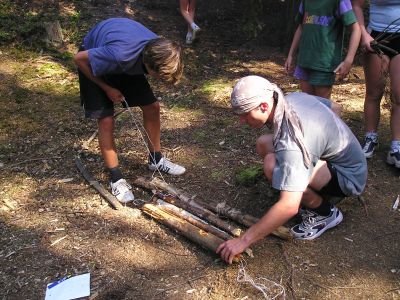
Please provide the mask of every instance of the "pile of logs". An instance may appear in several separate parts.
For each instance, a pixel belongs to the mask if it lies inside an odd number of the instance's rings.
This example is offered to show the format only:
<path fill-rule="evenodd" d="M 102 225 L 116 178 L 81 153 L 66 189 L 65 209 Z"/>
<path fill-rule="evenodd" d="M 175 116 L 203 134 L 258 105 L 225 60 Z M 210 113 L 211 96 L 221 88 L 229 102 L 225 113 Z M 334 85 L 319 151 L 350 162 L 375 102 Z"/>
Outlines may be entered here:
<path fill-rule="evenodd" d="M 163 224 L 173 229 L 190 240 L 214 252 L 222 242 L 229 239 L 240 236 L 242 232 L 241 228 L 234 226 L 221 218 L 232 220 L 246 227 L 250 227 L 259 220 L 254 217 L 243 213 L 225 204 L 218 204 L 211 201 L 206 202 L 201 200 L 195 200 L 176 188 L 157 178 L 153 178 L 151 181 L 139 176 L 133 183 L 136 186 L 144 189 L 151 190 L 154 194 L 152 201 L 143 205 L 141 209 L 145 214 L 154 218 Z M 285 227 L 281 226 L 271 234 L 286 240 L 291 239 L 290 231 Z M 251 256 L 251 249 L 244 251 Z"/>
<path fill-rule="evenodd" d="M 157 178 L 150 180 L 140 177 L 133 181 L 134 186 L 153 192 L 152 200 L 148 203 L 144 203 L 140 208 L 143 213 L 153 218 L 199 245 L 205 248 L 215 252 L 219 245 L 226 240 L 241 236 L 242 228 L 233 225 L 226 220 L 233 221 L 245 227 L 249 227 L 258 222 L 257 218 L 241 212 L 225 204 L 217 203 L 210 201 L 196 200 L 173 186 Z M 115 209 L 122 209 L 123 207 L 114 196 L 109 193 L 102 185 L 93 178 L 82 163 L 78 155 L 75 160 L 76 165 L 90 185 L 98 191 L 110 204 Z M 292 236 L 286 227 L 281 226 L 271 234 L 288 241 Z M 248 248 L 245 252 L 252 257 L 252 251 Z"/>

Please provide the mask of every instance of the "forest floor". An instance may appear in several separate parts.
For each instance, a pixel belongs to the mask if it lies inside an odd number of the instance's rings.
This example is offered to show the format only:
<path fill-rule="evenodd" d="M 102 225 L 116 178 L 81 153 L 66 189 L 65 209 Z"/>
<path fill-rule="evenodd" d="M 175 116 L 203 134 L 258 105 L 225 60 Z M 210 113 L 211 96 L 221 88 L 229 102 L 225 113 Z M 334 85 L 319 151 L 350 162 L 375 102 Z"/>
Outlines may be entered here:
<path fill-rule="evenodd" d="M 79 150 L 87 168 L 99 182 L 108 188 L 107 177 L 95 139 L 84 152 L 82 146 L 96 129 L 96 122 L 84 119 L 80 105 L 77 75 L 71 61 L 38 51 L 22 51 L 3 45 L 0 49 L 0 228 L 0 299 L 43 299 L 47 283 L 67 275 L 91 273 L 91 299 L 260 299 L 263 295 L 249 284 L 237 282 L 238 264 L 226 265 L 213 253 L 194 244 L 132 208 L 113 210 L 83 178 L 75 166 L 74 159 Z M 240 38 L 234 33 L 236 20 L 203 15 L 199 6 L 198 13 L 202 34 L 193 46 L 184 46 L 185 26 L 175 1 L 112 1 L 114 5 L 95 5 L 95 1 L 86 1 L 85 28 L 106 17 L 123 15 L 140 21 L 158 34 L 183 43 L 185 58 L 185 80 L 177 87 L 169 87 L 152 80 L 154 91 L 162 104 L 162 143 L 166 156 L 188 168 L 181 177 L 164 176 L 165 181 L 201 199 L 225 203 L 260 218 L 276 199 L 277 195 L 263 177 L 247 185 L 237 184 L 236 175 L 245 168 L 262 165 L 254 150 L 256 138 L 267 129 L 252 130 L 239 124 L 238 119 L 229 109 L 229 97 L 233 85 L 242 76 L 256 74 L 275 82 L 286 92 L 299 90 L 297 83 L 282 72 L 285 54 L 278 49 L 240 42 Z M 354 196 L 338 204 L 344 215 L 344 222 L 314 241 L 283 241 L 274 237 L 267 237 L 253 246 L 254 258 L 246 258 L 246 271 L 251 277 L 268 279 L 284 286 L 287 299 L 400 299 L 400 212 L 391 210 L 393 202 L 400 193 L 400 171 L 384 163 L 390 137 L 387 106 L 383 105 L 380 129 L 380 147 L 374 157 L 368 161 L 369 169 L 368 183 L 364 193 L 365 207 Z M 151 176 L 146 164 L 146 151 L 130 115 L 125 113 L 117 120 L 116 137 L 121 166 L 129 182 L 137 176 Z M 364 74 L 360 65 L 356 64 L 349 79 L 334 86 L 332 98 L 343 106 L 343 119 L 358 137 L 362 139 L 363 121 Z M 135 188 L 136 197 L 149 201 L 150 194 Z M 75 7 L 64 5 L 59 12 L 67 14 Z M 134 109 L 135 118 L 142 119 L 139 111 Z M 72 53 L 78 45 L 67 45 Z"/>

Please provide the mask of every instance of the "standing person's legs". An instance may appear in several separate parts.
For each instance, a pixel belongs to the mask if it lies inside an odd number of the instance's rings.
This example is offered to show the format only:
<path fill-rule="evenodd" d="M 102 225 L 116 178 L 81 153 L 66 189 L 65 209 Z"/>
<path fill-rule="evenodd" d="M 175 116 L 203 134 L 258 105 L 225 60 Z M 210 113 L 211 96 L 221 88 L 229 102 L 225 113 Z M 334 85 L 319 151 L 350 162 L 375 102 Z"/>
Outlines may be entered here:
<path fill-rule="evenodd" d="M 194 13 L 193 16 L 190 12 L 191 1 L 189 0 L 180 0 L 180 10 L 181 14 L 186 21 L 188 25 L 188 32 L 192 32 L 191 24 L 194 22 Z"/>
<path fill-rule="evenodd" d="M 392 102 L 391 113 L 391 126 L 392 140 L 391 149 L 388 154 L 387 161 L 390 164 L 394 165 L 398 168 L 400 168 L 400 55 L 396 55 L 391 59 L 390 63 L 389 70 L 391 85 Z"/>
<path fill-rule="evenodd" d="M 107 168 L 109 169 L 118 167 L 118 158 L 114 138 L 114 117 L 112 116 L 102 118 L 97 120 L 98 126 L 98 140 L 103 159 Z"/>
<path fill-rule="evenodd" d="M 366 90 L 364 106 L 365 128 L 365 132 L 376 132 L 377 130 L 380 118 L 380 104 L 383 94 L 385 85 L 385 81 L 384 74 L 386 73 L 388 65 L 387 57 L 385 56 L 380 57 L 376 54 L 372 53 L 366 53 L 364 60 L 364 66 L 365 80 Z"/>
<path fill-rule="evenodd" d="M 119 167 L 118 158 L 114 138 L 114 107 L 112 102 L 101 88 L 92 81 L 86 77 L 83 73 L 79 72 L 79 78 L 81 101 L 85 111 L 85 117 L 93 119 L 97 119 L 98 129 L 98 140 L 102 156 L 106 166 L 110 173 L 110 185 L 112 194 L 121 202 L 125 203 L 134 200 L 134 196 L 131 191 L 131 187 L 125 180 Z"/>
<path fill-rule="evenodd" d="M 186 37 L 186 44 L 190 44 L 194 41 L 196 37 L 196 33 L 200 31 L 200 27 L 194 22 L 195 15 L 196 1 L 194 0 L 180 0 L 180 10 L 182 15 L 188 24 L 188 31 Z"/>
<path fill-rule="evenodd" d="M 315 95 L 323 98 L 330 99 L 332 90 L 332 86 L 330 85 L 331 86 L 327 85 L 329 86 L 314 86 Z M 332 109 L 333 111 L 333 108 Z"/>
<path fill-rule="evenodd" d="M 363 151 L 366 158 L 371 158 L 378 143 L 378 136 L 377 131 L 380 119 L 380 104 L 384 92 L 385 82 L 385 74 L 388 68 L 388 57 L 384 56 L 379 56 L 374 53 L 365 53 L 364 60 L 364 69 L 366 90 L 364 104 L 364 116 L 365 122 L 364 126 L 365 130 L 365 139 L 363 145 Z"/>
<path fill-rule="evenodd" d="M 155 152 L 161 152 L 160 135 L 160 105 L 158 101 L 151 104 L 144 106 L 140 107 L 142 111 L 143 115 L 143 124 L 148 136 L 148 145 L 150 153 Z"/>
<path fill-rule="evenodd" d="M 392 105 L 391 118 L 392 140 L 400 140 L 400 54 L 391 59 L 390 64 L 390 69 L 389 67 L 391 85 L 392 101 L 393 99 Z"/>

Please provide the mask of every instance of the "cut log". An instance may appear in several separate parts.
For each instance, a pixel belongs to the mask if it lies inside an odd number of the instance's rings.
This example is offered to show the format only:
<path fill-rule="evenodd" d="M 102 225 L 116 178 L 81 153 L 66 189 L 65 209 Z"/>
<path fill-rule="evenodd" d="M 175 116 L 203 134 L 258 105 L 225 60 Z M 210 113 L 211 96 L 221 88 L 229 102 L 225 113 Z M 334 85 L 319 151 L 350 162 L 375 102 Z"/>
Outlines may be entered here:
<path fill-rule="evenodd" d="M 224 240 L 191 224 L 184 220 L 170 214 L 162 210 L 158 207 L 152 204 L 144 204 L 142 207 L 142 211 L 146 214 L 154 218 L 158 221 L 170 228 L 174 229 L 187 238 L 192 241 L 202 246 L 207 249 L 215 252 L 219 245 L 224 242 Z"/>
<path fill-rule="evenodd" d="M 224 240 L 232 239 L 232 236 L 221 230 L 207 223 L 203 220 L 199 218 L 185 210 L 174 205 L 166 202 L 160 199 L 157 199 L 156 203 L 162 210 L 167 212 L 170 214 L 174 215 L 187 221 L 193 225 L 218 237 Z"/>
<path fill-rule="evenodd" d="M 232 236 L 221 230 L 211 225 L 187 211 L 184 210 L 172 204 L 166 202 L 158 198 L 156 201 L 158 207 L 162 210 L 179 218 L 183 219 L 193 225 L 218 237 L 224 240 L 232 239 Z M 248 247 L 244 252 L 250 257 L 254 257 L 252 250 Z"/>
<path fill-rule="evenodd" d="M 247 214 L 245 214 L 238 210 L 230 207 L 226 204 L 222 205 L 211 202 L 207 202 L 200 200 L 194 200 L 183 192 L 171 185 L 157 178 L 154 178 L 150 181 L 143 177 L 139 177 L 134 180 L 133 184 L 139 187 L 151 190 L 157 189 L 165 191 L 183 201 L 180 202 L 186 203 L 186 207 L 182 207 L 181 205 L 176 205 L 193 213 L 201 218 L 204 216 L 200 216 L 195 212 L 187 207 L 192 206 L 197 211 L 202 209 L 206 209 L 208 213 L 213 212 L 222 215 L 247 227 L 251 226 L 258 222 L 259 219 Z M 283 226 L 280 226 L 275 230 L 271 234 L 285 240 L 289 240 L 292 239 L 289 229 Z M 229 231 L 213 223 L 212 221 L 208 220 L 216 226 L 229 232 Z"/>
<path fill-rule="evenodd" d="M 78 156 L 76 156 L 75 159 L 75 163 L 77 167 L 82 174 L 83 176 L 90 185 L 97 190 L 100 194 L 114 209 L 118 210 L 123 208 L 122 204 L 117 200 L 115 196 L 110 193 L 97 181 L 96 181 L 85 167 L 82 162 Z"/>

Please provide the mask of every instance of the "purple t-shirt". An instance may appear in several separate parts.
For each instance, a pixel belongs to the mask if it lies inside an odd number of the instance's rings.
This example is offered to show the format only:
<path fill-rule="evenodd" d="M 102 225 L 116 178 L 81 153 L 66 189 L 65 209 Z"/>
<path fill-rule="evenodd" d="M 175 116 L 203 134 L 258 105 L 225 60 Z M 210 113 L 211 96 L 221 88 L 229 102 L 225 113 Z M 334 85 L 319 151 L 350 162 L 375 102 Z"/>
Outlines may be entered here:
<path fill-rule="evenodd" d="M 158 36 L 138 22 L 125 18 L 111 18 L 98 23 L 84 38 L 84 48 L 89 52 L 89 61 L 92 71 L 95 76 L 101 76 L 107 74 L 119 74 L 123 73 L 131 75 L 144 74 L 145 70 L 141 58 L 141 54 L 145 46 L 150 40 L 158 38 Z"/>

